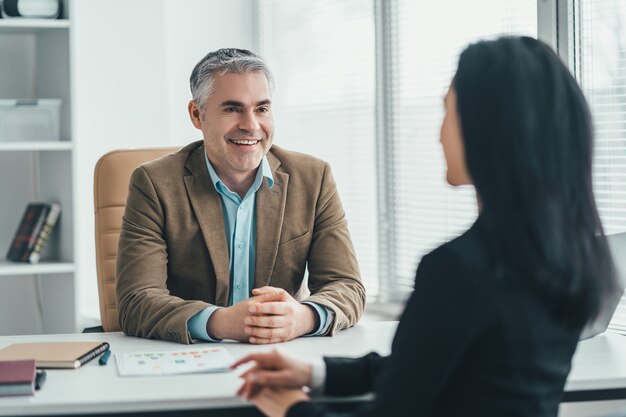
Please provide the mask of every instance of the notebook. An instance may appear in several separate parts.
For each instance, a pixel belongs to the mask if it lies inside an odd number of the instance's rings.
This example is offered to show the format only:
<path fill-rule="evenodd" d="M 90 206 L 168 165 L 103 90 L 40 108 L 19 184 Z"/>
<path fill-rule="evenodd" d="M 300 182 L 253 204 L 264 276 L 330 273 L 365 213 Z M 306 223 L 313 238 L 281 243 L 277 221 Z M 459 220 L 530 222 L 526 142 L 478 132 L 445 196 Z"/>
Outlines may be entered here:
<path fill-rule="evenodd" d="M 18 343 L 10 345 L 0 350 L 0 360 L 12 360 L 35 359 L 37 368 L 77 368 L 94 358 L 109 348 L 108 342 L 34 342 L 32 343 Z"/>
<path fill-rule="evenodd" d="M 33 395 L 35 390 L 35 373 L 36 375 L 35 361 L 31 359 L 29 360 L 7 361 L 0 361 L 0 396 Z"/>

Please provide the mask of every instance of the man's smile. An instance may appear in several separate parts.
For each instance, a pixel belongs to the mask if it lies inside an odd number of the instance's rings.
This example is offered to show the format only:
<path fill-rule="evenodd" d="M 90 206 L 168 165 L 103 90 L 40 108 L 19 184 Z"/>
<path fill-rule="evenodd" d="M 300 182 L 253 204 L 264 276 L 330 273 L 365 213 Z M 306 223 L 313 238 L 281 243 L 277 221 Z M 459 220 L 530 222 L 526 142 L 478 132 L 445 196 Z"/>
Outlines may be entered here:
<path fill-rule="evenodd" d="M 230 142 L 236 145 L 243 145 L 250 146 L 255 145 L 261 141 L 260 139 L 226 139 Z"/>

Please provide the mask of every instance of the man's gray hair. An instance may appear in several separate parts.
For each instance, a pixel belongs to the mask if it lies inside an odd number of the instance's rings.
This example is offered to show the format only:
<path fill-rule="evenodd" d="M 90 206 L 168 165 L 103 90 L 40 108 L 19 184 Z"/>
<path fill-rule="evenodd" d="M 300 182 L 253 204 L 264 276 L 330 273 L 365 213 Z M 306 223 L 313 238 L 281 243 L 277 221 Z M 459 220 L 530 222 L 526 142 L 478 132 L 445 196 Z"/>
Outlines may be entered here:
<path fill-rule="evenodd" d="M 273 76 L 269 68 L 263 59 L 248 50 L 232 48 L 224 48 L 209 53 L 197 63 L 192 72 L 190 78 L 190 86 L 192 95 L 192 99 L 196 102 L 201 111 L 203 110 L 207 99 L 214 91 L 215 75 L 222 75 L 228 73 L 238 73 L 261 72 L 265 75 L 271 90 L 273 90 L 274 82 Z"/>

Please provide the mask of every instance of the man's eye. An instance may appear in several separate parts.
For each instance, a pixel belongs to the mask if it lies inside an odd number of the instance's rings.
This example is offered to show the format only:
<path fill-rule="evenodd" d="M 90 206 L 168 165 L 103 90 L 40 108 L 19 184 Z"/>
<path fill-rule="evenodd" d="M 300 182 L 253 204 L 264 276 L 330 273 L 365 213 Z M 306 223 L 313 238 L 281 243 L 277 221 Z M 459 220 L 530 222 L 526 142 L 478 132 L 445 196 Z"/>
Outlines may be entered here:
<path fill-rule="evenodd" d="M 226 112 L 237 112 L 240 110 L 236 107 L 227 107 L 223 110 Z"/>
<path fill-rule="evenodd" d="M 261 107 L 256 110 L 261 113 L 265 113 L 270 111 L 269 108 L 265 107 Z"/>

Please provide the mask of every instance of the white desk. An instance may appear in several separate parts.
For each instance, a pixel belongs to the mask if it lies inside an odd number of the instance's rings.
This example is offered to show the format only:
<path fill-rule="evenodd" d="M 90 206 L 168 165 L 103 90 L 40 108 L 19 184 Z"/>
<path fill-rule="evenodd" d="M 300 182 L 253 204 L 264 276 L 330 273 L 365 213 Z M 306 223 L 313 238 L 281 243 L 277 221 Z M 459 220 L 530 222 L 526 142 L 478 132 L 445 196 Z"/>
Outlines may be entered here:
<path fill-rule="evenodd" d="M 194 415 L 210 415 L 212 410 L 222 415 L 226 408 L 252 412 L 250 405 L 234 395 L 240 384 L 237 372 L 214 374 L 201 374 L 149 377 L 118 377 L 115 360 L 112 356 L 107 366 L 99 366 L 97 360 L 93 360 L 77 370 L 48 370 L 48 376 L 43 388 L 32 397 L 18 397 L 0 398 L 0 416 L 15 415 L 55 415 L 102 414 L 168 411 L 172 414 L 205 410 Z M 583 401 L 622 398 L 626 398 L 626 337 L 615 334 L 607 333 L 581 343 L 574 358 L 573 368 L 566 385 L 565 401 Z M 278 346 L 301 357 L 330 356 L 358 356 L 374 350 L 382 354 L 388 354 L 397 322 L 365 322 L 330 338 L 319 337 L 301 338 Z M 110 342 L 113 354 L 121 352 L 178 350 L 186 346 L 173 343 L 128 337 L 118 333 L 93 333 L 87 334 L 21 336 L 0 337 L 0 348 L 12 343 L 34 341 L 100 340 Z M 276 346 L 257 346 L 227 342 L 220 345 L 228 349 L 234 358 L 238 358 L 250 352 L 268 350 Z"/>
<path fill-rule="evenodd" d="M 112 356 L 107 366 L 99 366 L 97 358 L 75 370 L 47 370 L 48 374 L 43 388 L 32 397 L 0 397 L 0 416 L 93 414 L 196 410 L 204 409 L 202 415 L 210 415 L 209 410 L 220 410 L 220 416 L 225 408 L 252 407 L 234 394 L 241 383 L 236 372 L 209 374 L 196 374 L 150 377 L 119 377 L 115 360 Z M 357 325 L 331 338 L 323 337 L 300 338 L 280 345 L 282 349 L 303 357 L 319 357 L 324 355 L 343 356 L 359 356 L 374 350 L 384 355 L 390 353 L 390 345 L 397 323 L 393 322 L 370 322 Z M 92 333 L 86 334 L 22 336 L 0 337 L 0 348 L 12 343 L 39 341 L 59 341 L 82 340 L 107 341 L 111 346 L 112 353 L 146 351 L 167 351 L 190 347 L 174 343 L 128 337 L 120 333 Z M 235 359 L 251 352 L 269 350 L 278 345 L 260 346 L 226 342 L 219 344 L 228 350 Z"/>
<path fill-rule="evenodd" d="M 593 401 L 619 399 L 626 399 L 626 337 L 612 332 L 606 332 L 593 338 L 580 342 L 574 357 L 572 369 L 565 386 L 565 401 Z"/>

